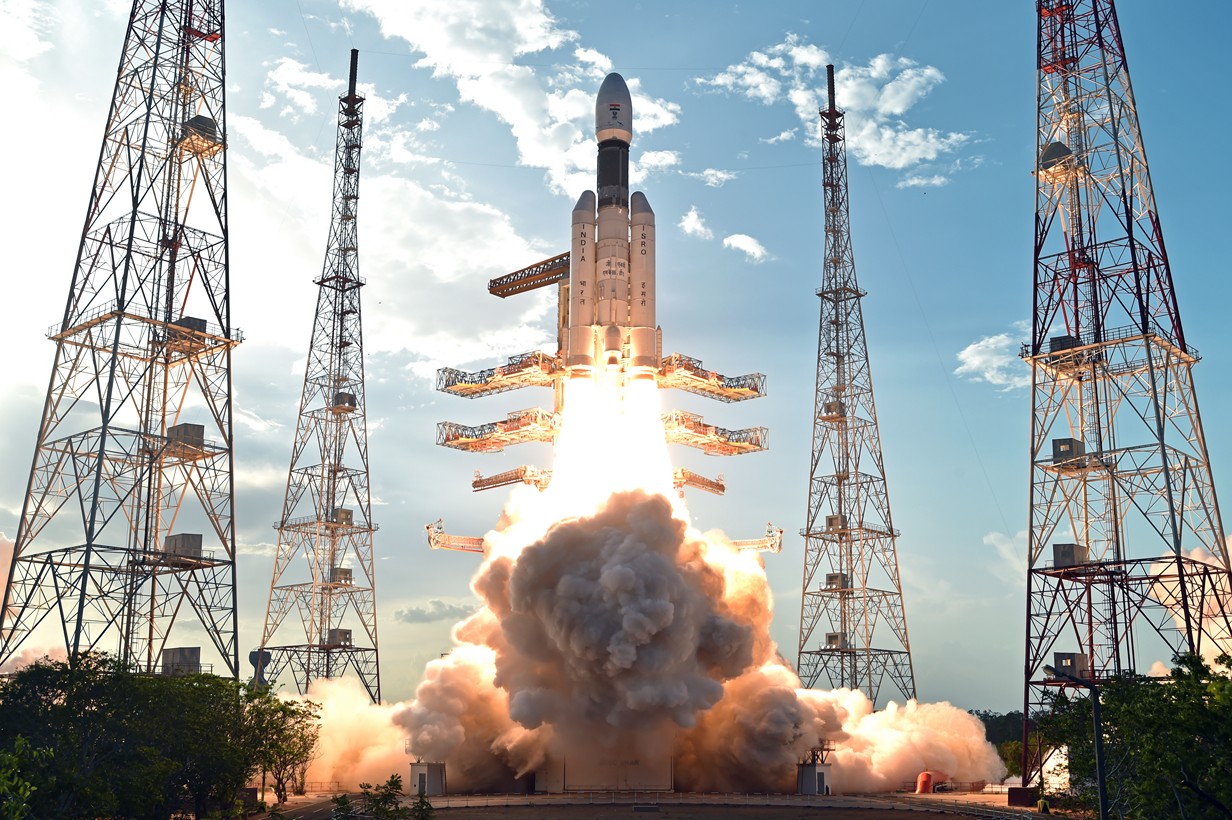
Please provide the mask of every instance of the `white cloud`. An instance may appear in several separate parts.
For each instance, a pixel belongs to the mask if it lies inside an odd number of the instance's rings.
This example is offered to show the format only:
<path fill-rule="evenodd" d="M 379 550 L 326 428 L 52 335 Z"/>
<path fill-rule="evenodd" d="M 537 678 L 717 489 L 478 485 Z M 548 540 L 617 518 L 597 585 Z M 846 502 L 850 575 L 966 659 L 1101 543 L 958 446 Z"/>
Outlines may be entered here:
<path fill-rule="evenodd" d="M 754 238 L 745 234 L 732 234 L 722 240 L 724 247 L 731 248 L 743 252 L 750 261 L 757 263 L 764 261 L 768 256 L 766 249 Z"/>
<path fill-rule="evenodd" d="M 47 4 L 33 0 L 7 0 L 0 4 L 0 55 L 16 62 L 26 62 L 49 50 L 54 46 L 43 38 L 42 34 L 55 24 L 54 16 Z"/>
<path fill-rule="evenodd" d="M 687 173 L 684 175 L 695 178 L 700 179 L 709 187 L 721 187 L 727 182 L 737 178 L 738 174 L 728 170 L 708 168 L 700 172 Z"/>
<path fill-rule="evenodd" d="M 315 114 L 318 110 L 315 91 L 328 90 L 337 92 L 343 83 L 327 74 L 311 71 L 307 65 L 291 58 L 284 57 L 277 60 L 267 74 L 266 87 L 289 102 L 290 107 L 283 110 L 284 114 L 290 111 L 293 118 L 303 115 Z"/>
<path fill-rule="evenodd" d="M 657 151 L 648 151 L 643 153 L 638 161 L 638 165 L 647 170 L 668 168 L 679 164 L 680 160 L 678 152 L 669 150 L 659 150 Z"/>
<path fill-rule="evenodd" d="M 999 532 L 989 532 L 983 538 L 983 544 L 993 547 L 997 558 L 991 569 L 992 574 L 1004 582 L 1019 587 L 1025 586 L 1027 570 L 1027 554 L 1028 544 L 1027 533 L 1024 529 L 1011 537 Z"/>
<path fill-rule="evenodd" d="M 940 187 L 948 184 L 950 178 L 940 175 L 933 175 L 929 176 L 916 174 L 910 174 L 898 180 L 896 187 L 901 189 L 912 187 Z"/>
<path fill-rule="evenodd" d="M 851 65 L 836 69 L 835 84 L 840 108 L 844 109 L 847 142 L 852 154 L 859 163 L 901 170 L 956 150 L 969 141 L 967 134 L 913 126 L 902 120 L 912 108 L 946 78 L 933 66 L 920 66 L 911 59 L 881 53 L 864 65 Z M 743 62 L 729 66 L 713 76 L 695 79 L 700 86 L 720 89 L 768 105 L 785 101 L 793 108 L 812 144 L 816 144 L 820 129 L 816 113 L 826 99 L 824 67 L 830 58 L 821 48 L 805 43 L 799 35 L 788 34 L 782 42 L 763 50 L 751 52 Z"/>
<path fill-rule="evenodd" d="M 511 313 L 505 303 L 485 297 L 479 284 L 524 260 L 527 264 L 547 256 L 546 252 L 518 235 L 508 215 L 496 208 L 417 181 L 366 169 L 361 184 L 362 273 L 369 280 L 364 292 L 365 353 L 398 353 L 412 374 L 431 381 L 438 366 L 465 366 L 547 346 L 550 340 L 541 320 L 553 310 L 553 298 L 546 291 L 519 299 L 520 313 Z M 289 267 L 310 272 L 318 269 L 328 230 L 332 157 L 314 157 L 300 151 L 282 134 L 249 117 L 232 117 L 232 132 L 250 148 L 234 154 L 230 166 L 236 201 L 246 203 L 247 218 L 233 221 L 232 245 L 253 269 Z M 293 348 L 300 346 L 303 318 L 311 315 L 314 292 L 310 284 L 292 290 L 275 277 L 243 277 L 234 280 L 237 325 L 259 327 L 263 338 L 294 340 Z M 365 151 L 384 151 L 395 160 L 406 134 L 395 131 L 384 144 L 367 138 Z M 271 314 L 253 306 L 278 304 L 287 308 Z M 466 237 L 467 254 L 458 254 L 459 237 Z M 418 283 L 414 292 L 404 287 L 408 279 Z M 280 236 L 279 244 L 262 240 L 271 235 Z M 242 419 L 250 427 L 261 423 L 255 419 Z"/>
<path fill-rule="evenodd" d="M 792 128 L 781 131 L 778 135 L 767 138 L 760 138 L 759 141 L 766 144 L 773 144 L 781 142 L 790 141 L 794 140 L 798 129 Z"/>
<path fill-rule="evenodd" d="M 442 621 L 459 621 L 472 615 L 479 607 L 478 603 L 471 602 L 459 604 L 447 603 L 438 599 L 432 599 L 424 606 L 417 606 L 395 611 L 394 618 L 405 623 L 428 623 Z"/>
<path fill-rule="evenodd" d="M 709 227 L 707 227 L 701 214 L 698 210 L 696 206 L 691 206 L 690 210 L 684 215 L 678 224 L 679 227 L 685 235 L 708 240 L 713 238 L 713 234 Z"/>
<path fill-rule="evenodd" d="M 960 365 L 953 373 L 976 382 L 985 382 L 1006 390 L 1030 386 L 1030 376 L 1028 367 L 1017 355 L 1019 345 L 1015 336 L 1008 332 L 985 337 L 969 345 L 957 354 Z M 1019 333 L 1025 333 L 1026 329 L 1020 325 L 1015 328 Z"/>
<path fill-rule="evenodd" d="M 662 171 L 672 168 L 680 163 L 680 158 L 678 152 L 670 150 L 645 151 L 635 162 L 631 163 L 630 174 L 630 182 L 634 185 L 641 184 L 648 175 L 656 171 Z"/>
<path fill-rule="evenodd" d="M 343 8 L 372 14 L 385 36 L 403 38 L 413 51 L 423 54 L 416 66 L 430 68 L 436 77 L 453 80 L 461 100 L 491 113 L 507 125 L 516 142 L 520 165 L 545 169 L 550 186 L 557 192 L 573 195 L 593 183 L 593 92 L 610 68 L 612 60 L 597 50 L 578 46 L 571 52 L 576 62 L 546 70 L 516 63 L 526 55 L 557 51 L 578 42 L 578 33 L 561 27 L 541 0 L 511 0 L 484 4 L 481 15 L 471 4 L 445 0 L 411 3 L 394 0 L 343 0 Z M 637 80 L 629 81 L 639 135 L 678 122 L 680 105 L 642 94 Z"/>
<path fill-rule="evenodd" d="M 748 63 L 733 65 L 711 78 L 698 80 L 699 83 L 737 92 L 766 104 L 776 101 L 782 91 L 782 83 L 769 72 Z M 765 55 L 753 51 L 749 56 L 750 63 L 759 57 L 764 60 Z"/>

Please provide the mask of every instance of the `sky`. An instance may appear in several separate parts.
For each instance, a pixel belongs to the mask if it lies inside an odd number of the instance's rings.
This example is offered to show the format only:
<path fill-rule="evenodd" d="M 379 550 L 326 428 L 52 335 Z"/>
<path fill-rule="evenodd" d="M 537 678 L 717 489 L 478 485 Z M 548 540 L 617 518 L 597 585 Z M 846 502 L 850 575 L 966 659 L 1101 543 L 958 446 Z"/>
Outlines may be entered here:
<path fill-rule="evenodd" d="M 436 368 L 483 369 L 518 353 L 554 347 L 555 289 L 500 300 L 486 293 L 487 280 L 567 250 L 571 205 L 594 182 L 593 99 L 604 74 L 619 70 L 633 92 L 632 183 L 655 207 L 658 226 L 658 308 L 665 352 L 682 352 L 727 375 L 766 373 L 768 396 L 730 406 L 668 391 L 662 400 L 726 428 L 769 427 L 770 451 L 723 460 L 677 451 L 676 465 L 727 478 L 727 496 L 689 495 L 694 524 L 739 538 L 760 537 L 768 520 L 787 531 L 782 554 L 765 556 L 777 610 L 772 633 L 789 661 L 796 656 L 814 384 L 823 240 L 816 111 L 824 96 L 826 62 L 837 65 L 840 104 L 847 112 L 851 223 L 865 322 L 919 698 L 1000 712 L 1021 708 L 1028 467 L 1029 373 L 1016 355 L 1030 317 L 1035 109 L 1035 3 L 916 0 L 747 3 L 529 0 L 269 0 L 231 4 L 226 18 L 232 319 L 245 335 L 233 359 L 241 662 L 260 639 L 280 511 L 329 219 L 337 95 L 344 93 L 350 48 L 360 49 L 359 90 L 367 97 L 359 225 L 374 516 L 382 688 L 387 701 L 411 697 L 426 661 L 450 650 L 449 626 L 477 605 L 468 587 L 474 556 L 428 550 L 422 525 L 442 517 L 450 533 L 481 536 L 499 516 L 504 492 L 471 493 L 472 474 L 551 462 L 546 444 L 482 456 L 434 447 L 436 422 L 483 423 L 552 399 L 543 389 L 471 401 L 433 392 Z M 128 12 L 120 0 L 1 0 L 0 79 L 12 112 L 0 135 L 5 197 L 0 232 L 6 288 L 1 336 L 5 397 L 0 413 L 0 533 L 14 538 L 53 353 L 45 332 L 62 314 Z M 1217 95 L 1232 7 L 1204 0 L 1175 13 L 1147 0 L 1122 0 L 1118 6 L 1151 172 L 1187 336 L 1204 355 L 1195 376 L 1216 483 L 1232 480 L 1231 338 L 1221 330 L 1232 291 L 1222 245 L 1232 180 L 1222 154 L 1201 149 L 1232 130 L 1232 116 Z"/>

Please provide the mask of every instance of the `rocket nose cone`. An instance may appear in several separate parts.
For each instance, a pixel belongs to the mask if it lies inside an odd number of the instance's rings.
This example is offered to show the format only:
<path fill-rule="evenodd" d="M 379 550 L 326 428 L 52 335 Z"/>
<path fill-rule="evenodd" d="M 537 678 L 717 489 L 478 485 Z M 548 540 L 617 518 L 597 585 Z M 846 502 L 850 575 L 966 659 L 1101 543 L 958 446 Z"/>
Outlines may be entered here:
<path fill-rule="evenodd" d="M 617 73 L 611 73 L 604 80 L 600 87 L 596 100 L 596 137 L 598 141 L 615 138 L 630 142 L 632 137 L 632 108 L 630 92 L 622 76 Z"/>
<path fill-rule="evenodd" d="M 644 193 L 637 191 L 632 194 L 630 202 L 631 211 L 631 215 L 636 216 L 648 214 L 653 222 L 654 213 Z"/>

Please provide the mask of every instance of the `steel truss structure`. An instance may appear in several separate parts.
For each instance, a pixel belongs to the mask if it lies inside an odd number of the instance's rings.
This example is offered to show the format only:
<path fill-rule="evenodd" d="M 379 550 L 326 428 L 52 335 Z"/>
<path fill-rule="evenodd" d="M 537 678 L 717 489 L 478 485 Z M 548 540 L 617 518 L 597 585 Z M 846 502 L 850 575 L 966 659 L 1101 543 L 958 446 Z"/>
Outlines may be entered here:
<path fill-rule="evenodd" d="M 886 676 L 905 699 L 917 697 L 896 550 L 897 530 L 893 529 L 861 305 L 865 292 L 858 286 L 850 235 L 844 113 L 836 107 L 833 66 L 827 66 L 828 106 L 821 110 L 825 249 L 823 284 L 817 291 L 821 307 L 807 525 L 801 532 L 805 543 L 799 646 L 797 668 L 804 686 L 813 688 L 824 674 L 830 686 L 862 690 L 876 705 Z"/>
<path fill-rule="evenodd" d="M 1038 0 L 1038 110 L 1033 329 L 1022 355 L 1032 368 L 1031 475 L 1024 711 L 1027 717 L 1047 712 L 1055 693 L 1086 697 L 1086 687 L 1045 676 L 1046 664 L 1093 684 L 1182 652 L 1229 648 L 1231 592 L 1228 555 L 1192 377 L 1198 354 L 1185 337 L 1157 212 L 1116 12 L 1112 0 Z M 1024 725 L 1024 784 L 1038 781 L 1044 750 L 1028 746 L 1031 735 Z"/>
<path fill-rule="evenodd" d="M 230 676 L 238 675 L 233 504 L 231 353 L 242 337 L 230 324 L 223 0 L 137 0 L 133 3 L 63 319 L 47 333 L 57 346 L 0 616 L 0 662 L 7 660 L 38 630 L 41 649 L 47 647 L 49 621 L 70 658 L 91 650 L 115 651 L 123 662 L 140 671 L 158 671 L 171 639 L 209 640 Z"/>
<path fill-rule="evenodd" d="M 288 671 L 301 695 L 314 679 L 339 677 L 352 669 L 374 702 L 380 702 L 380 689 L 373 553 L 370 488 L 360 291 L 365 282 L 358 276 L 357 218 L 364 98 L 356 93 L 358 51 L 352 49 L 348 91 L 339 100 L 331 224 L 322 275 L 315 283 L 319 290 L 282 516 L 261 645 L 254 657 L 258 680 L 274 683 Z M 278 643 L 275 636 L 292 611 L 299 616 L 300 626 L 292 643 Z M 343 625 L 358 622 L 358 631 Z"/>

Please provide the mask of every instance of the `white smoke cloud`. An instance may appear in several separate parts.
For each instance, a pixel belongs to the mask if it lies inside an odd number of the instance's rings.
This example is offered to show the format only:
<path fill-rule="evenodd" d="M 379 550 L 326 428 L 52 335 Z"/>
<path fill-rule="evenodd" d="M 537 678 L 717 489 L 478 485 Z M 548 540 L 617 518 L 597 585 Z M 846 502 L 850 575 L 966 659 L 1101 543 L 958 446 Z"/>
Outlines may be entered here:
<path fill-rule="evenodd" d="M 341 81 L 328 74 L 311 71 L 308 66 L 292 58 L 284 57 L 277 60 L 266 76 L 266 90 L 276 101 L 278 94 L 287 101 L 280 114 L 297 121 L 300 116 L 315 114 L 318 110 L 317 97 L 319 92 L 331 94 L 336 97 L 339 88 L 345 86 L 345 81 Z"/>
<path fill-rule="evenodd" d="M 378 783 L 387 781 L 392 774 L 405 774 L 408 763 L 405 747 L 405 735 L 395 722 L 405 706 L 373 704 L 360 682 L 351 676 L 330 679 L 320 678 L 311 683 L 307 696 L 286 695 L 287 700 L 308 700 L 320 705 L 321 728 L 317 753 L 308 770 L 306 780 L 318 782 L 337 781 L 343 789 L 356 790 L 361 782 Z"/>
<path fill-rule="evenodd" d="M 9 674 L 15 672 L 32 663 L 45 660 L 63 662 L 67 660 L 67 650 L 63 647 L 51 647 L 25 648 L 16 653 L 0 666 L 0 674 Z"/>
<path fill-rule="evenodd" d="M 748 260 L 754 263 L 759 263 L 768 258 L 769 254 L 759 241 L 752 237 L 745 234 L 733 234 L 725 237 L 722 241 L 724 247 L 730 248 L 744 253 Z"/>
<path fill-rule="evenodd" d="M 678 224 L 679 227 L 685 235 L 708 240 L 713 238 L 713 233 L 710 228 L 706 225 L 702 215 L 696 206 L 691 206 L 689 211 L 683 216 Z"/>
<path fill-rule="evenodd" d="M 1004 772 L 978 721 L 948 704 L 910 704 L 875 713 L 864 694 L 843 690 L 828 693 L 801 690 L 798 678 L 781 660 L 769 635 L 771 597 L 760 558 L 699 534 L 675 517 L 666 498 L 635 492 L 614 495 L 597 515 L 561 521 L 515 556 L 489 554 L 472 584 L 485 608 L 454 630 L 459 646 L 450 656 L 430 663 L 413 704 L 395 717 L 409 732 L 415 755 L 447 763 L 451 787 L 481 790 L 508 787 L 513 777 L 536 769 L 549 759 L 589 752 L 604 736 L 628 743 L 675 732 L 675 782 L 680 789 L 792 789 L 798 756 L 827 739 L 836 741 L 835 780 L 841 790 L 880 790 L 913 778 L 923 768 L 940 769 L 962 780 L 995 779 Z"/>
<path fill-rule="evenodd" d="M 1187 568 L 1190 597 L 1185 603 L 1190 609 L 1190 615 L 1194 622 L 1201 618 L 1205 632 L 1200 654 L 1208 664 L 1213 664 L 1221 654 L 1232 653 L 1232 590 L 1227 586 L 1225 574 L 1216 573 L 1212 584 L 1197 584 L 1195 569 Z M 1161 561 L 1152 565 L 1151 572 L 1158 580 L 1152 583 L 1151 596 L 1170 610 L 1176 627 L 1183 631 L 1185 627 L 1185 608 L 1177 591 L 1176 564 L 1171 561 Z M 1202 546 L 1180 551 L 1185 560 L 1209 565 L 1219 570 L 1227 570 L 1227 559 L 1216 556 Z M 1194 596 L 1194 590 L 1202 588 L 1206 595 L 1201 598 Z"/>

